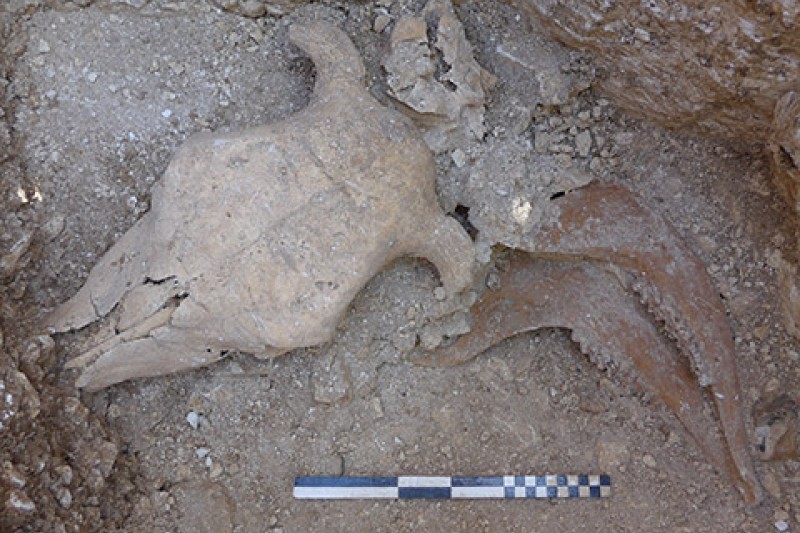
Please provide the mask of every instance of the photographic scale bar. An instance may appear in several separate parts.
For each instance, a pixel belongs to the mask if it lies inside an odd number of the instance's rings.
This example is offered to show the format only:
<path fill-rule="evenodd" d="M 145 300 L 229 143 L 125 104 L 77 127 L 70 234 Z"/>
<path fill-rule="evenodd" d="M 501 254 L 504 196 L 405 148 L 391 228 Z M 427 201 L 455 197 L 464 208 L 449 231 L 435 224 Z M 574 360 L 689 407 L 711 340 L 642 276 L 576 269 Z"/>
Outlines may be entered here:
<path fill-rule="evenodd" d="M 609 475 L 559 475 L 527 476 L 513 475 L 509 476 L 405 476 L 383 477 L 312 477 L 296 477 L 294 487 L 294 497 L 298 499 L 585 499 L 609 497 L 611 492 L 611 480 Z"/>

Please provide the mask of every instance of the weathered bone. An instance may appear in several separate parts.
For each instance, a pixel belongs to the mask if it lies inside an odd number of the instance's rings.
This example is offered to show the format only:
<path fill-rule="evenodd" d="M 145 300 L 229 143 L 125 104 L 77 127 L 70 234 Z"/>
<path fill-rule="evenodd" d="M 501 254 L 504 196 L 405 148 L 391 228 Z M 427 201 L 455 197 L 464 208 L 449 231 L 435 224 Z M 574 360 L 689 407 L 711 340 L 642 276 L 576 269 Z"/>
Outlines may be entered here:
<path fill-rule="evenodd" d="M 499 291 L 487 290 L 473 308 L 473 330 L 443 350 L 422 357 L 419 361 L 434 366 L 450 366 L 468 361 L 500 341 L 520 333 L 550 327 L 570 328 L 572 337 L 591 360 L 617 377 L 639 379 L 665 403 L 681 421 L 692 436 L 720 469 L 727 471 L 724 448 L 718 433 L 707 431 L 717 425 L 707 410 L 703 394 L 687 365 L 682 363 L 675 347 L 660 335 L 655 324 L 635 295 L 625 290 L 615 276 L 598 265 L 586 262 L 571 263 L 545 260 L 516 251 L 510 258 L 509 269 L 501 275 Z"/>
<path fill-rule="evenodd" d="M 152 209 L 108 251 L 92 271 L 83 289 L 48 317 L 48 325 L 60 332 L 81 328 L 119 309 L 118 335 L 97 339 L 97 347 L 74 359 L 69 366 L 83 368 L 77 386 L 96 389 L 131 378 L 157 375 L 210 364 L 232 349 L 267 357 L 329 340 L 352 299 L 375 274 L 400 255 L 427 257 L 438 269 L 447 292 L 455 293 L 470 283 L 473 248 L 467 233 L 438 206 L 435 193 L 435 165 L 432 155 L 409 119 L 379 104 L 363 87 L 364 66 L 354 46 L 343 32 L 325 23 L 291 26 L 289 39 L 312 57 L 317 69 L 317 83 L 309 107 L 281 122 L 234 133 L 194 135 L 177 151 L 162 180 L 153 189 Z"/>
<path fill-rule="evenodd" d="M 594 183 L 553 200 L 559 214 L 555 223 L 529 236 L 521 247 L 541 260 L 594 262 L 617 277 L 616 287 L 593 289 L 588 281 L 599 275 L 556 270 L 549 274 L 533 261 L 515 261 L 516 269 L 531 269 L 531 274 L 506 274 L 500 299 L 487 295 L 493 305 L 480 303 L 473 309 L 475 329 L 445 351 L 422 359 L 432 364 L 453 363 L 475 355 L 487 347 L 519 331 L 535 329 L 544 325 L 574 328 L 577 338 L 602 366 L 612 362 L 625 368 L 626 360 L 632 361 L 642 379 L 676 414 L 716 465 L 724 465 L 746 501 L 752 504 L 760 499 L 760 491 L 748 450 L 748 442 L 742 417 L 733 339 L 724 308 L 702 264 L 666 221 L 642 207 L 632 193 L 621 187 Z M 702 396 L 692 391 L 694 383 L 665 348 L 656 342 L 636 314 L 633 300 L 623 301 L 618 294 L 620 284 L 638 294 L 650 313 L 663 322 L 681 350 L 688 355 L 700 385 L 711 389 L 723 439 L 723 444 L 712 442 L 702 413 Z M 565 276 L 581 286 L 579 291 L 558 284 Z M 513 309 L 515 316 L 507 326 L 500 310 Z M 536 278 L 541 275 L 555 276 L 556 283 Z M 590 318 L 581 315 L 580 310 L 592 312 Z M 465 347 L 469 348 L 465 355 L 456 354 Z M 526 280 L 533 288 L 523 290 Z M 517 290 L 526 296 L 515 296 Z M 610 306 L 605 299 L 616 302 Z"/>
<path fill-rule="evenodd" d="M 533 252 L 549 254 L 575 254 L 619 266 L 632 278 L 631 288 L 641 295 L 650 312 L 665 324 L 681 350 L 688 354 L 701 385 L 710 387 L 732 463 L 732 477 L 747 501 L 753 503 L 758 499 L 758 486 L 748 448 L 748 440 L 743 419 L 733 337 L 724 306 L 700 259 L 692 252 L 670 224 L 652 210 L 644 208 L 630 191 L 619 186 L 595 183 L 556 200 L 561 212 L 557 223 L 537 236 L 532 236 L 525 248 Z"/>

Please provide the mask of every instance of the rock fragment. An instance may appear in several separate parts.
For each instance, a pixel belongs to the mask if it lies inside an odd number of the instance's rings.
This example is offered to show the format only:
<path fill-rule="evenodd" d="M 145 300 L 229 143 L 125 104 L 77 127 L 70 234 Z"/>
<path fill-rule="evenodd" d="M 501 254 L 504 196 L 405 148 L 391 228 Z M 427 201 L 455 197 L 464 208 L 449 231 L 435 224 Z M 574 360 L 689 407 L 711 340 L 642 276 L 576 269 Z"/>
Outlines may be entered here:
<path fill-rule="evenodd" d="M 432 350 L 438 347 L 447 339 L 451 339 L 467 333 L 471 330 L 467 313 L 462 312 L 457 312 L 430 323 L 423 327 L 419 335 L 420 341 L 420 346 L 425 350 Z"/>
<path fill-rule="evenodd" d="M 513 80 L 519 85 L 530 88 L 523 96 L 525 105 L 533 109 L 536 105 L 548 106 L 558 106 L 566 104 L 572 96 L 588 86 L 583 80 L 562 70 L 562 65 L 569 63 L 568 51 L 533 32 L 524 38 L 513 36 L 506 37 L 503 42 L 496 47 L 497 74 L 504 80 Z"/>
<path fill-rule="evenodd" d="M 482 139 L 487 131 L 484 121 L 485 105 L 489 92 L 495 83 L 495 78 L 478 64 L 472 54 L 471 46 L 449 0 L 429 0 L 419 17 L 401 17 L 395 24 L 391 34 L 389 50 L 382 63 L 387 75 L 390 96 L 402 104 L 402 108 L 419 126 L 427 143 L 434 152 L 440 153 Z"/>
<path fill-rule="evenodd" d="M 589 154 L 591 149 L 592 141 L 591 133 L 586 129 L 578 134 L 575 138 L 576 147 L 578 154 L 582 157 L 587 157 Z"/>
<path fill-rule="evenodd" d="M 35 503 L 22 491 L 18 490 L 12 490 L 8 492 L 5 504 L 5 508 L 12 512 L 22 513 L 26 514 L 31 513 L 36 509 Z"/>
<path fill-rule="evenodd" d="M 754 407 L 754 413 L 757 443 L 757 450 L 762 460 L 771 461 L 795 460 L 800 459 L 800 407 L 791 397 L 785 394 L 777 394 L 759 401 Z"/>
<path fill-rule="evenodd" d="M 377 33 L 382 33 L 388 26 L 391 22 L 391 18 L 387 15 L 383 14 L 379 14 L 375 19 L 373 26 L 373 30 Z"/>

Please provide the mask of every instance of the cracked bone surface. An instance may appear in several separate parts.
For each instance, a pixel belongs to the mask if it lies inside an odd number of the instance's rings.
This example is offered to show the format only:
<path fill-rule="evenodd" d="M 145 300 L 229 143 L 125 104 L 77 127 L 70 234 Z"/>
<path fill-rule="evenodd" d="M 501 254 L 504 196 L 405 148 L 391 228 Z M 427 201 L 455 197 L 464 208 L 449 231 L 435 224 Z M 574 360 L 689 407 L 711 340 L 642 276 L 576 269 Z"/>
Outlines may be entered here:
<path fill-rule="evenodd" d="M 76 385 L 94 390 L 129 379 L 163 374 L 212 364 L 231 349 L 266 357 L 329 341 L 352 299 L 376 273 L 400 256 L 421 256 L 433 262 L 449 295 L 469 285 L 474 245 L 458 223 L 443 213 L 435 196 L 435 161 L 410 119 L 379 104 L 364 88 L 364 64 L 346 34 L 327 23 L 291 26 L 289 40 L 310 55 L 317 69 L 316 87 L 307 108 L 281 122 L 232 133 L 204 133 L 193 136 L 177 151 L 161 180 L 153 187 L 153 207 L 99 261 L 78 293 L 48 316 L 47 325 L 59 333 L 79 329 L 111 314 L 117 334 L 95 340 L 95 347 L 69 361 L 68 366 L 83 369 Z"/>
<path fill-rule="evenodd" d="M 634 377 L 671 409 L 717 468 L 727 474 L 749 504 L 760 500 L 760 489 L 748 451 L 749 447 L 742 413 L 733 339 L 723 305 L 702 264 L 667 221 L 643 207 L 632 193 L 619 186 L 593 183 L 551 200 L 551 222 L 538 227 L 518 244 L 526 253 L 516 252 L 507 271 L 500 274 L 499 292 L 487 290 L 472 309 L 473 330 L 448 347 L 416 359 L 422 364 L 451 365 L 467 361 L 503 339 L 522 332 L 545 327 L 563 327 L 572 330 L 574 338 L 595 363 L 623 377 Z M 709 414 L 701 387 L 709 387 L 718 422 Z M 655 327 L 660 323 L 675 340 L 674 347 Z M 688 356 L 688 365 L 678 355 Z"/>

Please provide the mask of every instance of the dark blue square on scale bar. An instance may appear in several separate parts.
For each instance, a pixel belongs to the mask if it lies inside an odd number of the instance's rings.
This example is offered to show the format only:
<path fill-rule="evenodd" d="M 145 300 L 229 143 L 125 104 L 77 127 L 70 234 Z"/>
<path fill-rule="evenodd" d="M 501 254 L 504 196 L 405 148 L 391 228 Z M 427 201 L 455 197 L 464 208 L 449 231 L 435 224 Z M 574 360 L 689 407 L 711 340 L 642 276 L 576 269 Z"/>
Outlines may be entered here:
<path fill-rule="evenodd" d="M 400 487 L 398 490 L 398 499 L 447 499 L 451 498 L 451 488 L 447 487 Z"/>

